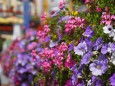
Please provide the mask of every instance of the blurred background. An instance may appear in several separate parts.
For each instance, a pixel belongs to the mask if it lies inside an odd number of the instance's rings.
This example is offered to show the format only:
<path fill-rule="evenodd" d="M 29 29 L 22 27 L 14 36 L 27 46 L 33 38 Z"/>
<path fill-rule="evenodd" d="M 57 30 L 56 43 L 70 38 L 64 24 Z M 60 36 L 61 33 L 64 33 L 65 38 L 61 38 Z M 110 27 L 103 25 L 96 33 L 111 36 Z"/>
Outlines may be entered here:
<path fill-rule="evenodd" d="M 36 29 L 36 30 L 42 27 L 42 21 L 40 21 L 40 17 L 45 11 L 48 15 L 48 16 L 60 8 L 58 8 L 59 2 L 62 0 L 0 0 L 0 57 L 3 51 L 4 52 L 15 39 L 20 38 L 23 33 L 24 33 L 25 29 L 30 29 L 28 28 Z M 1 75 L 2 67 L 0 63 L 0 76 L 2 80 L 0 80 L 3 84 L 3 86 L 9 86 L 11 85 L 7 85 L 10 79 L 4 75 L 2 73 Z M 71 10 L 72 5 L 73 4 L 69 3 L 70 8 Z M 11 86 L 13 86 L 12 84 Z"/>
<path fill-rule="evenodd" d="M 12 40 L 14 40 L 18 37 L 23 33 L 23 29 L 27 29 L 32 28 L 36 29 L 40 28 L 40 27 L 42 23 L 40 20 L 40 15 L 44 12 L 45 12 L 50 16 L 51 13 L 59 9 L 58 8 L 59 2 L 62 0 L 0 0 L 0 52 L 4 51 L 10 44 Z"/>

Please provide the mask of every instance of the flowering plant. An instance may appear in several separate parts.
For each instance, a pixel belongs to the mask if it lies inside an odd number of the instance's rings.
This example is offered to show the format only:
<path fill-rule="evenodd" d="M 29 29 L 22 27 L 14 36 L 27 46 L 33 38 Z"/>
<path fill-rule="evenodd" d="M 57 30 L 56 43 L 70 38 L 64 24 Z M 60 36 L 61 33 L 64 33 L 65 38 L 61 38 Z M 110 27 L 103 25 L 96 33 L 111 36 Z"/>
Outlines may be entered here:
<path fill-rule="evenodd" d="M 18 83 L 16 86 L 22 85 L 23 86 L 33 86 L 31 85 L 42 86 L 93 86 L 91 85 L 97 86 L 101 85 L 102 86 L 107 86 L 111 85 L 114 86 L 115 84 L 115 74 L 114 70 L 115 60 L 115 32 L 114 28 L 115 12 L 113 7 L 114 5 L 114 0 L 106 0 L 106 2 L 102 0 L 77 0 L 72 2 L 76 3 L 73 5 L 74 11 L 71 12 L 65 5 L 69 2 L 62 1 L 59 6 L 59 10 L 55 11 L 51 16 L 50 18 L 47 18 L 46 13 L 41 16 L 41 20 L 49 21 L 44 25 L 43 29 L 41 29 L 36 32 L 30 31 L 26 33 L 26 38 L 24 38 L 18 42 L 19 47 L 18 52 L 14 50 L 12 55 L 15 53 L 16 58 L 15 63 L 16 64 L 13 68 L 11 72 L 11 75 L 13 78 L 15 82 L 16 80 L 15 84 Z"/>

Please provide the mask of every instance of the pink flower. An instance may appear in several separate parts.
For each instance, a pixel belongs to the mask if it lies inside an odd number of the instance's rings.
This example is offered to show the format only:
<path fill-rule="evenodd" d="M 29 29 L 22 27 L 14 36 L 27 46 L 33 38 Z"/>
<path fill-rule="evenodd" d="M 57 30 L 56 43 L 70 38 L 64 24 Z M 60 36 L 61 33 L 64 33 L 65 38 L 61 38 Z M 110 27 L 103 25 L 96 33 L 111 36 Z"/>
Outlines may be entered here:
<path fill-rule="evenodd" d="M 73 66 L 75 63 L 74 59 L 73 61 L 70 54 L 69 53 L 67 59 L 65 63 L 65 67 L 69 68 Z"/>
<path fill-rule="evenodd" d="M 115 15 L 107 14 L 107 12 L 103 12 L 102 15 L 101 19 L 102 17 L 101 24 L 110 25 L 113 21 L 114 19 L 115 21 Z"/>
<path fill-rule="evenodd" d="M 37 43 L 35 42 L 33 42 L 31 43 L 27 46 L 28 51 L 29 50 L 30 50 L 34 49 L 37 45 Z"/>
<path fill-rule="evenodd" d="M 65 1 L 63 0 L 63 1 L 59 3 L 59 8 L 61 9 L 65 7 Z"/>
<path fill-rule="evenodd" d="M 89 3 L 91 1 L 89 0 L 85 0 L 85 4 Z"/>
<path fill-rule="evenodd" d="M 67 80 L 66 85 L 64 86 L 72 86 L 71 81 L 72 80 Z"/>
<path fill-rule="evenodd" d="M 43 62 L 42 65 L 43 71 L 46 73 L 50 71 L 51 67 L 51 66 L 50 62 Z"/>
<path fill-rule="evenodd" d="M 102 8 L 97 7 L 96 10 L 97 12 L 101 12 L 102 10 Z"/>
<path fill-rule="evenodd" d="M 66 51 L 68 48 L 67 43 L 64 42 L 63 41 L 59 47 L 59 50 L 62 51 Z"/>
<path fill-rule="evenodd" d="M 102 15 L 101 19 L 102 17 L 102 19 L 100 23 L 101 24 L 110 25 L 115 19 L 115 15 L 107 14 L 107 12 L 103 12 Z"/>
<path fill-rule="evenodd" d="M 31 55 L 33 56 L 31 57 L 36 57 L 37 54 L 36 53 L 37 51 L 36 50 L 32 50 Z"/>
<path fill-rule="evenodd" d="M 114 19 L 115 21 L 115 15 L 111 15 L 111 19 Z"/>
<path fill-rule="evenodd" d="M 77 27 L 79 27 L 83 28 L 85 24 L 85 19 L 78 17 L 70 17 L 65 26 L 65 32 L 68 32 L 73 30 Z"/>
<path fill-rule="evenodd" d="M 49 25 L 44 25 L 44 32 L 48 33 L 50 30 Z"/>
<path fill-rule="evenodd" d="M 46 12 L 45 12 L 41 15 L 40 19 L 41 21 L 45 20 L 47 16 Z"/>

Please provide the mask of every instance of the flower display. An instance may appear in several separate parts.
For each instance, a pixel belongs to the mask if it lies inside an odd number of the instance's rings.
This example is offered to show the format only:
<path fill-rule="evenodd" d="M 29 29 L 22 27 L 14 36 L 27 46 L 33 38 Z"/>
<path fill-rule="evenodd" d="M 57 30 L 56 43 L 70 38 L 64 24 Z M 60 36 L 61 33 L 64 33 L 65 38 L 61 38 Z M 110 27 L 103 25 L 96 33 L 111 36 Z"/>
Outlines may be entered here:
<path fill-rule="evenodd" d="M 114 86 L 115 76 L 114 71 L 115 73 L 114 65 L 115 67 L 115 26 L 114 22 L 115 18 L 114 4 L 114 0 L 104 0 L 106 1 L 100 0 L 71 0 L 74 2 L 73 7 L 73 11 L 71 12 L 69 8 L 65 5 L 69 3 L 69 1 L 63 1 L 59 3 L 59 9 L 57 10 L 46 19 L 46 14 L 45 12 L 42 16 L 41 14 L 41 20 L 45 20 L 48 22 L 44 22 L 43 28 L 39 30 L 30 29 L 26 30 L 24 35 L 19 39 L 15 40 L 5 52 L 3 52 L 1 59 L 1 63 L 3 64 L 4 68 L 6 71 L 7 75 L 9 75 L 13 81 L 15 86 L 110 86 L 110 85 Z"/>

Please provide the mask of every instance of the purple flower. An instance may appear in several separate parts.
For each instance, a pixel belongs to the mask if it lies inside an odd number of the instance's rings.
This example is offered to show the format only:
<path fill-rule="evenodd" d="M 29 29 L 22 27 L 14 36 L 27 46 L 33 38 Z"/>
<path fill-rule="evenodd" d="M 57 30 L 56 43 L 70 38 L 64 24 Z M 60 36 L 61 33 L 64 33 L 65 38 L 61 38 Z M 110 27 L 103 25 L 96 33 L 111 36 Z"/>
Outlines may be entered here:
<path fill-rule="evenodd" d="M 90 38 L 86 38 L 85 41 L 85 42 L 87 45 L 87 49 L 88 51 L 92 51 L 93 42 L 90 41 Z"/>
<path fill-rule="evenodd" d="M 98 50 L 102 47 L 103 43 L 103 41 L 101 37 L 99 37 L 96 41 L 94 45 L 94 50 Z"/>
<path fill-rule="evenodd" d="M 53 42 L 51 39 L 50 42 L 49 47 L 51 48 L 55 46 L 56 46 L 57 42 Z"/>
<path fill-rule="evenodd" d="M 113 43 L 109 43 L 108 46 L 108 52 L 110 52 L 110 53 L 115 51 L 115 44 Z"/>
<path fill-rule="evenodd" d="M 86 86 L 84 84 L 84 80 L 83 82 L 82 78 L 78 78 L 77 83 L 76 85 L 79 86 Z"/>
<path fill-rule="evenodd" d="M 80 76 L 81 78 L 82 71 L 85 66 L 86 65 L 80 65 L 80 66 L 77 71 L 76 67 L 73 71 L 74 71 L 74 72 L 71 78 L 72 82 L 73 86 L 74 85 L 78 84 L 78 82 L 76 82 L 77 78 L 78 80 Z M 74 64 L 74 66 L 75 66 L 75 65 Z M 80 84 L 81 83 L 79 83 L 79 84 Z"/>
<path fill-rule="evenodd" d="M 88 9 L 86 5 L 83 5 L 79 7 L 78 12 L 81 12 L 79 13 L 84 12 Z M 79 1 L 83 1 L 85 0 L 81 0 Z"/>
<path fill-rule="evenodd" d="M 58 43 L 62 38 L 62 37 L 60 33 L 58 33 Z"/>
<path fill-rule="evenodd" d="M 92 56 L 93 55 L 92 52 L 89 51 L 89 52 L 84 55 L 81 61 L 81 64 L 88 64 L 90 61 L 90 59 Z"/>
<path fill-rule="evenodd" d="M 72 42 L 69 46 L 68 51 L 71 51 L 74 47 L 74 43 Z"/>
<path fill-rule="evenodd" d="M 22 73 L 20 74 L 27 72 L 26 68 L 22 67 L 21 66 L 18 70 L 17 68 L 18 73 Z"/>
<path fill-rule="evenodd" d="M 24 84 L 23 82 L 21 86 L 30 86 L 27 82 L 24 82 Z"/>
<path fill-rule="evenodd" d="M 49 42 L 51 38 L 52 37 L 48 36 L 45 38 L 45 42 Z"/>
<path fill-rule="evenodd" d="M 59 20 L 58 22 L 61 23 L 62 21 L 66 21 L 64 22 L 68 21 L 70 16 L 62 16 Z"/>
<path fill-rule="evenodd" d="M 59 9 L 55 11 L 51 16 L 52 17 L 54 17 L 58 15 L 61 10 Z"/>
<path fill-rule="evenodd" d="M 108 45 L 106 44 L 104 44 L 101 49 L 101 53 L 104 54 L 106 54 L 108 52 L 107 48 L 108 50 Z"/>
<path fill-rule="evenodd" d="M 94 32 L 92 31 L 90 26 L 87 26 L 86 29 L 86 31 L 82 34 L 87 37 L 92 37 L 94 34 Z"/>
<path fill-rule="evenodd" d="M 87 51 L 87 46 L 85 42 L 81 43 L 79 43 L 77 47 L 76 45 L 74 48 L 75 55 L 76 54 L 83 56 L 86 51 Z"/>
<path fill-rule="evenodd" d="M 106 64 L 108 63 L 108 59 L 104 56 L 106 55 L 100 54 L 98 58 L 98 60 Z"/>
<path fill-rule="evenodd" d="M 91 63 L 89 67 L 90 67 L 90 72 L 91 70 L 92 74 L 96 76 L 104 74 L 107 70 L 108 68 L 108 64 L 106 63 L 105 65 L 105 62 L 97 60 L 94 60 L 93 63 Z"/>
<path fill-rule="evenodd" d="M 104 84 L 102 80 L 98 77 L 94 76 L 92 76 L 91 79 L 91 84 L 87 85 L 89 86 L 93 86 L 91 85 L 98 86 L 104 86 Z"/>
<path fill-rule="evenodd" d="M 28 60 L 28 56 L 23 54 L 18 54 L 17 56 L 16 65 L 20 64 L 24 66 L 27 62 Z"/>
<path fill-rule="evenodd" d="M 97 79 L 94 83 L 94 86 L 104 86 L 104 84 L 102 80 L 101 79 Z"/>
<path fill-rule="evenodd" d="M 115 72 L 110 78 L 110 85 L 115 86 Z"/>

